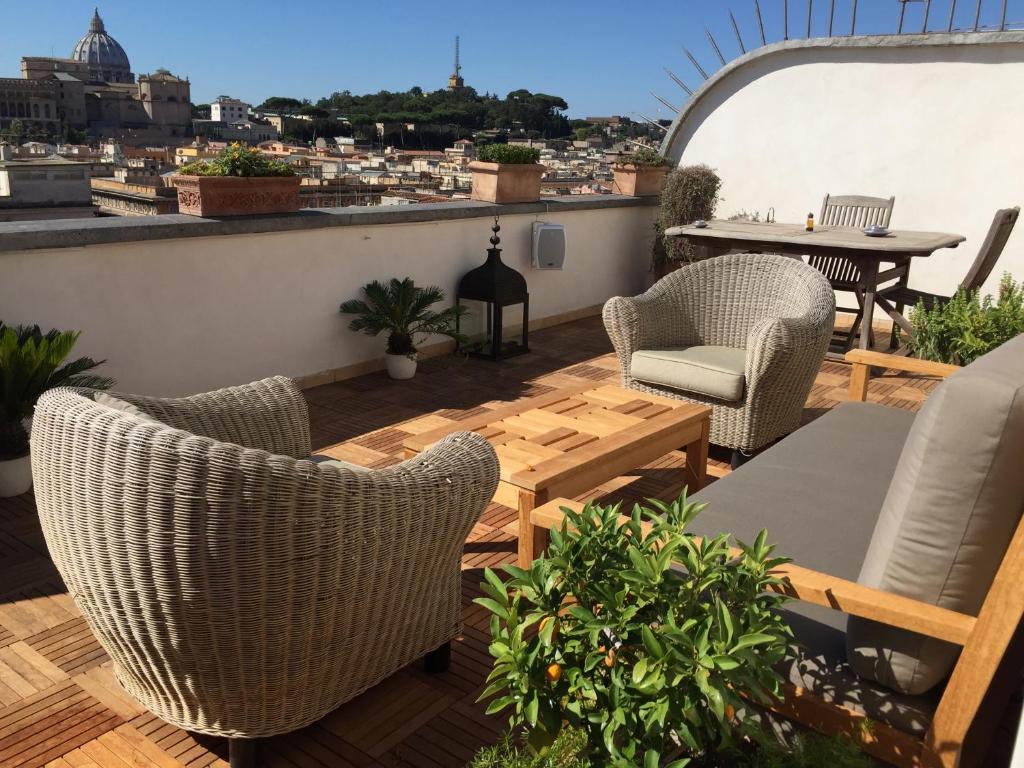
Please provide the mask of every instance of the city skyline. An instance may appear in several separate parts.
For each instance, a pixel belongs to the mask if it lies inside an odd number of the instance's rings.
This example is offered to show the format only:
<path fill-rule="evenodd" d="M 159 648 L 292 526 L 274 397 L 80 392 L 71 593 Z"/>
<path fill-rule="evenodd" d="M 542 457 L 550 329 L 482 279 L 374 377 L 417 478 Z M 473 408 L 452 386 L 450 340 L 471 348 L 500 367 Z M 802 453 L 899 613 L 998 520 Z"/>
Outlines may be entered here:
<path fill-rule="evenodd" d="M 671 118 L 673 113 L 650 94 L 651 90 L 679 106 L 685 94 L 667 78 L 662 67 L 670 67 L 694 88 L 701 79 L 684 55 L 684 47 L 691 49 L 709 72 L 719 63 L 704 31 L 706 25 L 714 33 L 727 60 L 740 53 L 728 18 L 728 5 L 716 2 L 653 2 L 644 6 L 645 17 L 624 15 L 621 4 L 604 1 L 557 6 L 534 3 L 519 4 L 514 12 L 478 12 L 480 7 L 463 1 L 448 3 L 440 10 L 398 0 L 385 17 L 320 0 L 305 3 L 301 12 L 288 13 L 264 1 L 216 6 L 184 0 L 163 18 L 168 28 L 155 28 L 152 14 L 144 5 L 123 0 L 107 0 L 99 7 L 110 31 L 126 49 L 136 73 L 165 68 L 192 81 L 193 103 L 206 103 L 223 93 L 256 104 L 273 95 L 315 99 L 345 90 L 358 94 L 382 90 L 403 91 L 417 85 L 427 91 L 445 88 L 452 69 L 454 37 L 461 36 L 461 60 L 466 86 L 501 95 L 520 88 L 562 96 L 568 103 L 570 117 L 609 114 Z M 40 0 L 32 4 L 18 3 L 4 9 L 6 22 L 0 34 L 0 76 L 18 77 L 22 55 L 67 56 L 92 15 L 94 0 Z M 858 6 L 857 32 L 893 32 L 899 7 L 896 0 L 862 0 Z M 748 49 L 760 40 L 752 4 L 738 1 L 731 4 Z M 782 38 L 782 0 L 761 0 L 768 41 Z M 790 36 L 806 34 L 806 4 L 790 1 Z M 828 2 L 813 3 L 813 34 L 824 34 L 828 21 Z M 850 0 L 836 0 L 837 29 L 849 24 Z M 1024 0 L 1009 0 L 1009 19 L 1024 22 Z M 907 27 L 920 26 L 921 4 L 907 4 Z M 957 24 L 973 22 L 973 3 L 958 8 Z M 991 2 L 984 9 L 982 23 L 995 23 L 998 10 Z M 936 1 L 932 15 L 942 23 L 949 11 Z"/>

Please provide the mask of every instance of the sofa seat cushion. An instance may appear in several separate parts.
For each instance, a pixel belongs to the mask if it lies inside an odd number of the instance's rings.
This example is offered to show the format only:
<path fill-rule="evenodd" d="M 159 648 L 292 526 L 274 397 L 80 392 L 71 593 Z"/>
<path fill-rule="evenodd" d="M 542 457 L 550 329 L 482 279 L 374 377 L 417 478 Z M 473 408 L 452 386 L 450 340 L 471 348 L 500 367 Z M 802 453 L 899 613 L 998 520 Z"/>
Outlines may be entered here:
<path fill-rule="evenodd" d="M 752 542 L 762 528 L 767 528 L 769 541 L 775 543 L 777 553 L 794 559 L 800 565 L 851 580 L 856 580 L 902 447 L 915 415 L 903 410 L 867 403 L 842 403 L 691 497 L 708 505 L 697 517 L 691 529 L 706 536 L 726 531 L 744 542 Z"/>
<path fill-rule="evenodd" d="M 746 350 L 721 346 L 699 345 L 672 349 L 638 350 L 632 354 L 630 372 L 632 377 L 647 383 L 700 394 L 732 402 L 743 400 L 745 386 Z"/>
<path fill-rule="evenodd" d="M 899 694 L 857 674 L 847 661 L 845 633 L 839 628 L 788 610 L 782 610 L 783 615 L 790 625 L 799 644 L 793 656 L 785 660 L 776 668 L 785 680 L 817 697 L 865 715 L 872 721 L 883 723 L 915 736 L 923 737 L 930 725 L 941 695 L 941 688 L 919 695 Z"/>

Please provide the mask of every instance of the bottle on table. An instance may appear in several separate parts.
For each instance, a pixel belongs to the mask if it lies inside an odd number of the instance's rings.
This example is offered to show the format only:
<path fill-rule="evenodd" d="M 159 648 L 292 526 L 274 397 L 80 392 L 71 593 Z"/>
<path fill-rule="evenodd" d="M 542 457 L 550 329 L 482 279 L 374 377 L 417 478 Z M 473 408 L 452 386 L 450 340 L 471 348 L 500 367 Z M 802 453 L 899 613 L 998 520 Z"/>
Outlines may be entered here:
<path fill-rule="evenodd" d="M 806 227 L 806 231 L 810 232 L 814 231 L 814 221 L 813 212 L 809 212 L 807 216 Z"/>

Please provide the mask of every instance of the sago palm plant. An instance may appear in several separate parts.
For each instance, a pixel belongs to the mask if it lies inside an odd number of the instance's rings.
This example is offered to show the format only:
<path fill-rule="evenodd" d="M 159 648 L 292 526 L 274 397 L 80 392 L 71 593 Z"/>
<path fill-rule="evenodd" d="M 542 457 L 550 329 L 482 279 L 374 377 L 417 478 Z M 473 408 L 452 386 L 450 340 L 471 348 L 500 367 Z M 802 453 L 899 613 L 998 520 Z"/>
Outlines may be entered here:
<path fill-rule="evenodd" d="M 23 423 L 31 415 L 36 402 L 45 391 L 60 386 L 69 386 L 99 389 L 109 389 L 114 383 L 113 379 L 89 373 L 104 362 L 84 357 L 62 364 L 71 352 L 79 336 L 79 332 L 52 330 L 43 334 L 38 326 L 6 326 L 0 321 L 0 460 L 15 458 L 26 455 L 29 451 L 28 434 Z"/>
<path fill-rule="evenodd" d="M 399 279 L 393 278 L 386 283 L 374 281 L 364 286 L 365 300 L 353 299 L 340 305 L 340 313 L 357 315 L 348 326 L 350 330 L 374 336 L 387 332 L 387 353 L 412 357 L 416 352 L 416 335 L 438 334 L 458 340 L 460 336 L 455 329 L 456 319 L 465 313 L 465 307 L 450 307 L 437 312 L 429 309 L 433 305 L 444 300 L 444 292 L 437 286 L 417 287 L 411 278 Z"/>

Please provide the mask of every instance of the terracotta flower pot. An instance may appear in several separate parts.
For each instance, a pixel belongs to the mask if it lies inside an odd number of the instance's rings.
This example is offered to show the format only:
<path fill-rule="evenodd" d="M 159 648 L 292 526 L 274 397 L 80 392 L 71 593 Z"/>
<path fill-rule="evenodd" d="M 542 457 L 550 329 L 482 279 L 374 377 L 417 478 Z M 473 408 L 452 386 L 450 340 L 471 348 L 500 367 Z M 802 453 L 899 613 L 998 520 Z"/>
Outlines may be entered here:
<path fill-rule="evenodd" d="M 614 164 L 613 169 L 614 179 L 612 189 L 613 193 L 631 196 L 651 196 L 658 195 L 662 192 L 669 169 L 667 166 L 655 166 L 628 164 Z"/>
<path fill-rule="evenodd" d="M 540 186 L 541 178 L 547 167 L 541 164 L 504 164 L 474 161 L 468 166 L 472 173 L 472 184 L 471 199 L 502 204 L 508 203 L 535 202 L 540 199 Z"/>
<path fill-rule="evenodd" d="M 299 177 L 246 177 L 186 176 L 178 175 L 175 179 L 180 213 L 205 217 L 213 217 L 293 212 L 300 209 Z"/>

